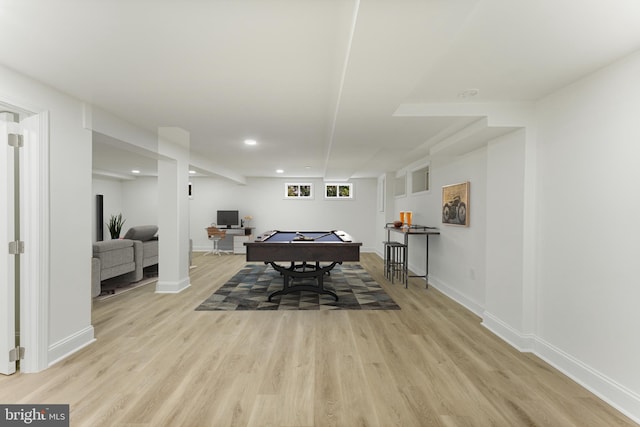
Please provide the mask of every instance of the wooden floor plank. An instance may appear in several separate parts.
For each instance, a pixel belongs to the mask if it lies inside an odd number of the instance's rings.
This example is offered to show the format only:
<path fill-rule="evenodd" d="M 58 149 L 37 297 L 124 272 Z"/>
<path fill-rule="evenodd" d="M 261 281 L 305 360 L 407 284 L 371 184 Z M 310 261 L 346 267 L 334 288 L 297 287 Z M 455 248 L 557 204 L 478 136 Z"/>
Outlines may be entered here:
<path fill-rule="evenodd" d="M 392 285 L 384 279 L 381 259 L 374 254 L 362 254 L 361 264 L 400 306 L 401 310 L 377 311 L 238 311 L 230 312 L 194 311 L 197 306 L 246 264 L 243 255 L 196 256 L 190 274 L 191 287 L 176 295 L 155 294 L 153 284 L 93 304 L 93 322 L 97 341 L 41 373 L 0 377 L 0 403 L 70 403 L 72 426 L 357 426 L 605 426 L 635 426 L 633 422 L 532 354 L 517 352 L 481 325 L 478 317 L 434 289 L 425 289 L 423 280 L 411 278 L 408 290 L 398 283 Z"/>

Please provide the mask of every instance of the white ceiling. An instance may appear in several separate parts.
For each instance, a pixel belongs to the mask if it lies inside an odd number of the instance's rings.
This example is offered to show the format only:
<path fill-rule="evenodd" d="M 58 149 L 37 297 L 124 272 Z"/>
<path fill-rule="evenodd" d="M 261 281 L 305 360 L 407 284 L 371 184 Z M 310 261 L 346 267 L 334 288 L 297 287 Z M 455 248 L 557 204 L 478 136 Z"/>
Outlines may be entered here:
<path fill-rule="evenodd" d="M 397 169 L 426 156 L 439 137 L 469 124 L 480 117 L 394 117 L 394 112 L 404 104 L 526 102 L 535 100 L 640 48 L 640 3 L 636 0 L 315 0 L 128 0 L 1 0 L 0 5 L 0 63 L 154 132 L 159 126 L 178 126 L 190 132 L 192 154 L 243 176 L 276 176 L 275 169 L 282 168 L 287 176 L 338 179 L 374 176 Z M 128 154 L 127 161 L 113 161 L 119 150 L 104 135 L 96 135 L 94 168 L 127 176 L 138 158 L 144 173 L 154 174 L 155 161 Z M 468 88 L 480 91 L 474 98 L 460 98 L 459 94 Z M 258 146 L 244 147 L 244 138 L 255 138 Z"/>

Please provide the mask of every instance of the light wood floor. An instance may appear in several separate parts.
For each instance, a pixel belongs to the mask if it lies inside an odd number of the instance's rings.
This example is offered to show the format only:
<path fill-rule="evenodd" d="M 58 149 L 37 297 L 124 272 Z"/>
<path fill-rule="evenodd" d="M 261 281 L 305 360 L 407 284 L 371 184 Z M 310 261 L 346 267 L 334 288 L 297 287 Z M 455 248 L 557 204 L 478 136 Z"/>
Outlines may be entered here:
<path fill-rule="evenodd" d="M 97 342 L 41 373 L 0 377 L 0 403 L 70 403 L 72 426 L 343 426 L 630 426 L 634 423 L 533 355 L 518 352 L 480 326 L 480 319 L 432 288 L 425 290 L 421 280 L 413 278 L 409 289 L 385 281 L 379 256 L 363 253 L 361 263 L 403 309 L 395 311 L 355 311 L 203 312 L 193 310 L 245 264 L 243 255 L 196 256 L 191 274 L 191 287 L 177 295 L 154 294 L 154 285 L 140 288 L 112 299 L 94 303 L 93 320 Z"/>

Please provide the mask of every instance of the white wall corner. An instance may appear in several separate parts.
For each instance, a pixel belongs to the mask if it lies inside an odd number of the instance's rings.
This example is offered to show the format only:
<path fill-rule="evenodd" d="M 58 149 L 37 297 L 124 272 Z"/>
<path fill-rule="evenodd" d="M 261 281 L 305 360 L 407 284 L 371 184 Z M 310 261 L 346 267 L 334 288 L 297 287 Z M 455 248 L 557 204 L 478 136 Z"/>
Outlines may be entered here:
<path fill-rule="evenodd" d="M 93 124 L 92 107 L 91 105 L 87 103 L 83 103 L 82 106 L 82 125 L 84 129 L 93 130 Z"/>
<path fill-rule="evenodd" d="M 74 353 L 91 344 L 96 341 L 94 335 L 94 330 L 93 326 L 87 326 L 87 327 L 53 344 L 49 348 L 48 353 L 49 367 L 50 367 Z"/>
<path fill-rule="evenodd" d="M 487 311 L 484 311 L 481 316 L 483 320 L 481 324 L 486 328 L 512 346 L 521 352 L 533 352 L 535 345 L 535 336 L 530 334 L 525 334 L 515 329 Z"/>

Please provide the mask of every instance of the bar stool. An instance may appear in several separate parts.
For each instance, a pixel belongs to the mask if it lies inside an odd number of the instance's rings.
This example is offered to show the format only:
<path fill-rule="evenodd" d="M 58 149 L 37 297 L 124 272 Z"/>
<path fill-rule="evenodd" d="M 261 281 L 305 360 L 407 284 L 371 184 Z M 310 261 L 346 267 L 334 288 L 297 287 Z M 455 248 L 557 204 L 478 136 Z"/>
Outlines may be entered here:
<path fill-rule="evenodd" d="M 393 284 L 395 279 L 399 279 L 405 284 L 405 288 L 408 287 L 408 269 L 406 253 L 407 253 L 407 245 L 393 241 L 383 242 L 385 246 L 385 275 L 391 282 Z"/>

